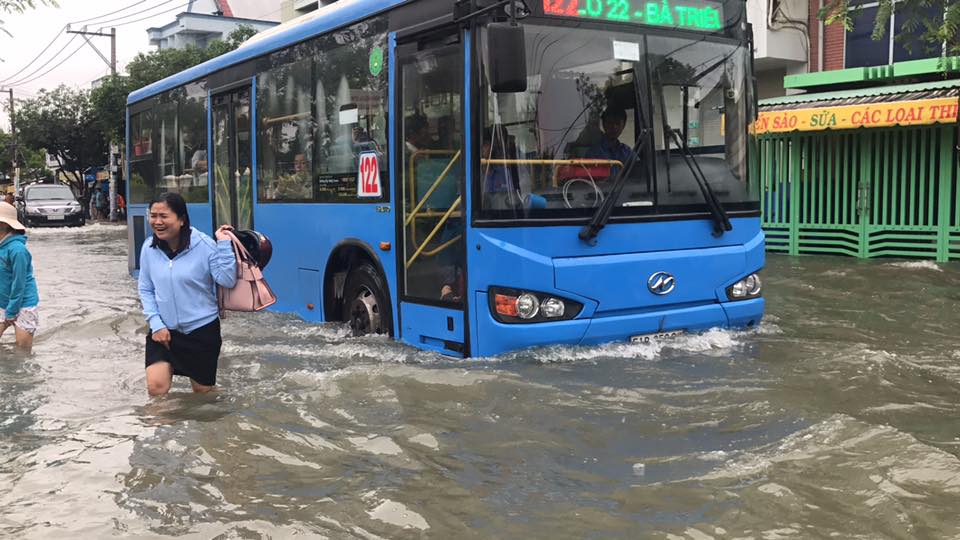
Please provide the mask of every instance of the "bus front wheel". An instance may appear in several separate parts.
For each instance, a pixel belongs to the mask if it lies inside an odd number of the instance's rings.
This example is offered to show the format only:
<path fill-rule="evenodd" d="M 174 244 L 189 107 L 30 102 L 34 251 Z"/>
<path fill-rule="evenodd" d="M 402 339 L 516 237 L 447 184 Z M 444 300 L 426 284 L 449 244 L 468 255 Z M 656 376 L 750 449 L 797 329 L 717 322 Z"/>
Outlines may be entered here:
<path fill-rule="evenodd" d="M 389 334 L 392 327 L 392 315 L 387 288 L 381 275 L 370 263 L 364 263 L 350 271 L 344 288 L 343 311 L 355 337 L 369 334 Z"/>

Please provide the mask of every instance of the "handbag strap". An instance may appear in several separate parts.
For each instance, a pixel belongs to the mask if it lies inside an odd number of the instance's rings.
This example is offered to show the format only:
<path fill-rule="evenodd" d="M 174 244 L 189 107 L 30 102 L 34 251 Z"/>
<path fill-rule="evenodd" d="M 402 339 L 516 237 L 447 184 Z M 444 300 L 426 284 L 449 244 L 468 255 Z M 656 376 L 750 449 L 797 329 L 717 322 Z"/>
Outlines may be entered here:
<path fill-rule="evenodd" d="M 240 266 L 241 263 L 249 260 L 250 255 L 234 233 L 228 230 L 224 232 L 231 242 L 231 246 L 236 262 L 236 274 L 239 279 L 242 275 L 242 270 Z M 221 318 L 225 318 L 224 299 L 224 294 L 223 287 L 217 285 L 217 297 L 219 314 Z"/>
<path fill-rule="evenodd" d="M 224 231 L 230 240 L 234 253 L 238 260 L 247 261 L 251 261 L 252 257 L 235 234 L 231 231 Z"/>

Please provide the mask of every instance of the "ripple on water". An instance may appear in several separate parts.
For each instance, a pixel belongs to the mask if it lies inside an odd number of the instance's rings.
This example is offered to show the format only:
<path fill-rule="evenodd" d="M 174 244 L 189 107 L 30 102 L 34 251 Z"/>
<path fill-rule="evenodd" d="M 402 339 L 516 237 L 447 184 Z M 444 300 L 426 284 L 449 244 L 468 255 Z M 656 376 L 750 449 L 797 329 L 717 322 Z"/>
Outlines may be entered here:
<path fill-rule="evenodd" d="M 708 331 L 653 345 L 614 344 L 595 347 L 551 347 L 463 363 L 382 338 L 352 338 L 346 325 L 318 325 L 276 313 L 232 314 L 225 320 L 219 394 L 195 397 L 181 378 L 168 398 L 151 400 L 144 395 L 143 325 L 133 280 L 127 274 L 124 228 L 95 224 L 81 229 L 31 231 L 31 247 L 44 301 L 44 325 L 32 358 L 0 357 L 0 534 L 20 538 L 190 537 L 471 538 L 586 537 L 767 538 L 958 538 L 960 416 L 954 295 L 960 276 L 957 266 L 769 256 L 765 276 L 769 313 L 759 331 Z M 0 356 L 9 351 L 9 334 L 0 345 Z"/>
<path fill-rule="evenodd" d="M 661 359 L 664 351 L 670 350 L 691 353 L 727 352 L 743 344 L 744 337 L 756 334 L 757 329 L 743 330 L 734 330 L 714 328 L 703 332 L 688 333 L 672 339 L 646 343 L 610 343 L 592 346 L 550 346 L 511 352 L 498 357 L 470 359 L 489 362 L 507 361 L 534 362 L 543 364 L 581 362 L 593 362 L 598 360 L 615 358 L 620 359 L 657 360 Z"/>
<path fill-rule="evenodd" d="M 756 534 L 766 537 L 773 529 L 769 527 L 771 515 L 788 515 L 795 524 L 793 537 L 819 536 L 824 527 L 843 537 L 872 537 L 879 533 L 892 537 L 926 537 L 935 530 L 950 536 L 960 534 L 960 525 L 952 510 L 960 494 L 960 461 L 956 456 L 924 443 L 891 427 L 871 425 L 843 415 L 837 415 L 789 435 L 782 440 L 764 447 L 719 456 L 717 468 L 689 478 L 643 486 L 647 492 L 635 498 L 624 492 L 624 500 L 631 506 L 669 494 L 675 503 L 658 503 L 658 508 L 681 512 L 698 512 L 709 508 L 709 521 L 696 528 L 702 531 L 718 525 L 734 536 Z M 872 533 L 862 534 L 868 521 Z"/>
<path fill-rule="evenodd" d="M 888 263 L 884 266 L 914 270 L 928 270 L 938 272 L 943 272 L 944 270 L 936 263 L 932 261 L 903 261 L 899 262 Z"/>

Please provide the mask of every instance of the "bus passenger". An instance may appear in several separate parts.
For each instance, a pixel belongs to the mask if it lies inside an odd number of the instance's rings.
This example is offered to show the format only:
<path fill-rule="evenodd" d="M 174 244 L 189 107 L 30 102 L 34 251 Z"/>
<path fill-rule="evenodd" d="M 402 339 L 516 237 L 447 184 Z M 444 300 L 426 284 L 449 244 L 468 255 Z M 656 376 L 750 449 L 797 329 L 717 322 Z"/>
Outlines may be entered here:
<path fill-rule="evenodd" d="M 163 193 L 151 202 L 148 213 L 150 225 L 154 233 L 152 239 L 145 242 L 141 251 L 141 267 L 138 287 L 144 313 L 149 326 L 145 349 L 146 382 L 149 396 L 164 395 L 170 390 L 173 375 L 190 377 L 194 392 L 209 392 L 215 388 L 218 358 L 222 344 L 216 286 L 231 288 L 236 284 L 236 263 L 231 243 L 224 231 L 232 229 L 229 225 L 223 225 L 215 232 L 216 241 L 191 226 L 185 201 L 178 193 Z"/>
<path fill-rule="evenodd" d="M 502 164 L 490 165 L 492 164 L 482 164 L 480 169 L 484 172 L 483 193 L 501 193 L 509 190 L 512 184 L 510 172 L 506 166 Z M 491 142 L 491 130 L 487 129 L 484 133 L 484 139 L 482 145 L 482 150 L 481 159 L 503 159 L 504 152 L 495 152 Z"/>
<path fill-rule="evenodd" d="M 405 144 L 408 154 L 431 148 L 433 146 L 431 137 L 429 131 L 429 125 L 426 117 L 419 114 L 415 114 L 405 119 Z"/>
<path fill-rule="evenodd" d="M 623 108 L 610 108 L 604 110 L 601 116 L 603 132 L 601 140 L 587 151 L 588 158 L 620 161 L 625 164 L 631 153 L 631 148 L 618 139 L 626 126 L 626 112 Z"/>
<path fill-rule="evenodd" d="M 462 269 L 456 266 L 448 269 L 442 280 L 442 285 L 440 293 L 440 297 L 441 301 L 455 303 L 461 302 L 465 292 L 465 282 Z"/>
<path fill-rule="evenodd" d="M 309 199 L 311 195 L 311 167 L 305 153 L 299 153 L 294 156 L 292 173 L 281 176 L 277 178 L 274 188 L 275 192 L 275 197 L 279 199 Z"/>

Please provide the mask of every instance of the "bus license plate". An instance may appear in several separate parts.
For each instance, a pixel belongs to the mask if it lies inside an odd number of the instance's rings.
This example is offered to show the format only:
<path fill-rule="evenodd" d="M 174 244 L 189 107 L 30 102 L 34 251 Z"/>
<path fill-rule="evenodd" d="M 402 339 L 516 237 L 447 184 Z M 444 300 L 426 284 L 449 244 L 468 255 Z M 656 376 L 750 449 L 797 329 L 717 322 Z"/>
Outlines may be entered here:
<path fill-rule="evenodd" d="M 657 333 L 631 336 L 629 341 L 632 343 L 648 344 L 661 341 L 672 339 L 684 334 L 684 330 L 676 330 L 674 331 Z"/>

